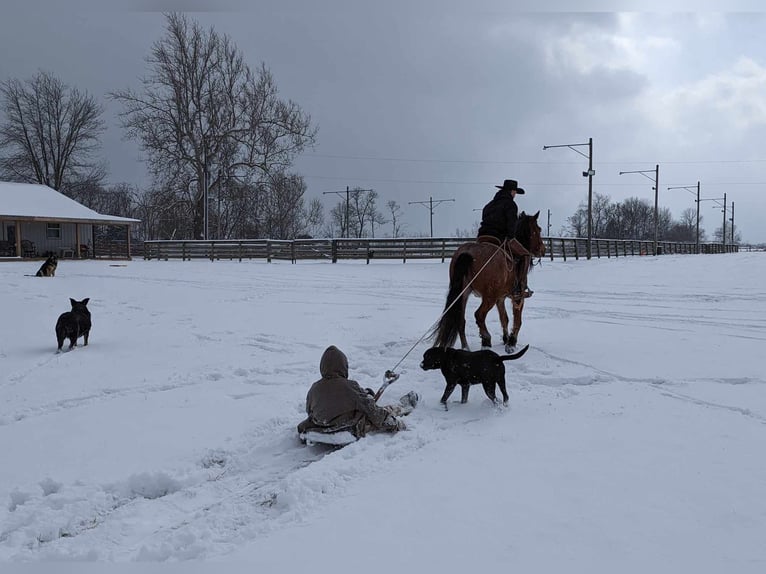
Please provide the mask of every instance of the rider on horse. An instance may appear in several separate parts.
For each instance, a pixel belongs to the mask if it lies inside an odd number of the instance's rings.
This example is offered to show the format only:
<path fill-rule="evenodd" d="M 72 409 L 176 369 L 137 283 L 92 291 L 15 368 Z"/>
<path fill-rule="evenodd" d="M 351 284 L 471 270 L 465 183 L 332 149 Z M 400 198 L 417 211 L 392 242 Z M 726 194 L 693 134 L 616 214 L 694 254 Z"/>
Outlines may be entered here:
<path fill-rule="evenodd" d="M 511 251 L 509 257 L 513 262 L 514 267 L 515 283 L 512 294 L 514 299 L 520 298 L 523 290 L 523 297 L 529 297 L 534 293 L 527 287 L 527 274 L 531 257 L 531 253 L 515 239 L 516 228 L 518 217 L 518 208 L 514 200 L 516 194 L 525 194 L 524 189 L 519 188 L 516 180 L 506 179 L 502 186 L 496 186 L 499 190 L 491 201 L 483 207 L 481 224 L 478 231 L 478 240 L 496 242 Z"/>

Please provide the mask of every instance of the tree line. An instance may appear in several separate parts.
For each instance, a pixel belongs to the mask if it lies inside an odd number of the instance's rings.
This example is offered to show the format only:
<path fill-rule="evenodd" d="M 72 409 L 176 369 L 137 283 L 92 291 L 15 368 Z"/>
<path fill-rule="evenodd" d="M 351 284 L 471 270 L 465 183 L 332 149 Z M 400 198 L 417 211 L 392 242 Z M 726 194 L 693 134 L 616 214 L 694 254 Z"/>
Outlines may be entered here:
<path fill-rule="evenodd" d="M 592 238 L 653 240 L 655 231 L 655 208 L 648 200 L 632 197 L 620 202 L 614 202 L 606 195 L 594 193 L 592 200 Z M 657 239 L 663 241 L 688 242 L 694 243 L 697 239 L 697 211 L 694 207 L 685 209 L 678 220 L 674 220 L 669 209 L 660 207 L 657 211 Z M 588 212 L 586 203 L 581 203 L 573 215 L 568 218 L 562 234 L 577 237 L 587 237 Z M 713 232 L 713 241 L 722 242 L 723 234 L 723 224 Z M 699 242 L 707 242 L 707 234 L 700 226 L 699 233 Z M 726 243 L 732 243 L 731 228 L 726 228 Z M 740 243 L 742 238 L 735 228 L 734 243 Z M 704 218 L 701 214 L 698 222 L 701 226 Z"/>

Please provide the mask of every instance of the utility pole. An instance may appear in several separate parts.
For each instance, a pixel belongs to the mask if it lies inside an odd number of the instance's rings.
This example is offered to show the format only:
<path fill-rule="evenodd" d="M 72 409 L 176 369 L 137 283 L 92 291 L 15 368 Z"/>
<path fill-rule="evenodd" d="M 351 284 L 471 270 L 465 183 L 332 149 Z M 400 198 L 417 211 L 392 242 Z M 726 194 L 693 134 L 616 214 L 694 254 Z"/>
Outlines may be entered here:
<path fill-rule="evenodd" d="M 695 199 L 696 207 L 696 247 L 695 251 L 698 255 L 700 252 L 700 233 L 699 229 L 700 221 L 700 182 L 698 181 L 696 185 L 696 201 Z M 693 194 L 692 187 L 694 186 L 672 186 L 667 188 L 668 190 L 677 189 L 684 189 L 688 191 Z"/>
<path fill-rule="evenodd" d="M 345 193 L 345 201 L 346 205 L 345 212 L 345 225 L 346 237 L 349 238 L 350 236 L 350 213 L 349 209 L 350 201 L 350 195 L 351 191 L 358 192 L 372 192 L 374 189 L 357 189 L 351 190 L 347 185 L 345 191 L 329 191 L 323 192 L 322 191 L 323 195 L 328 194 L 336 194 L 342 197 L 342 194 Z"/>
<path fill-rule="evenodd" d="M 203 239 L 208 240 L 208 173 L 207 164 L 205 164 L 203 168 L 203 199 L 204 203 L 203 210 Z"/>
<path fill-rule="evenodd" d="M 732 200 L 731 205 L 731 219 L 730 217 L 731 225 L 731 245 L 735 245 L 735 237 L 734 216 L 734 203 Z"/>
<path fill-rule="evenodd" d="M 725 231 L 726 209 L 726 193 L 724 193 L 724 198 L 710 198 L 700 199 L 699 202 L 706 201 L 713 201 L 717 203 L 717 207 L 723 207 L 724 218 L 722 230 L 722 243 L 725 248 Z M 723 205 L 719 202 L 723 201 Z"/>
<path fill-rule="evenodd" d="M 656 164 L 655 170 L 620 171 L 619 175 L 631 173 L 637 173 L 651 179 L 648 174 L 654 171 L 654 187 L 652 188 L 655 192 L 654 219 L 654 243 L 653 247 L 654 255 L 658 255 L 658 225 L 659 221 L 658 206 L 658 193 L 659 171 L 659 164 Z"/>
<path fill-rule="evenodd" d="M 454 202 L 456 199 L 443 199 L 435 200 L 436 204 L 434 206 L 434 201 L 432 197 L 430 197 L 428 202 L 423 201 L 419 202 L 407 202 L 410 204 L 418 204 L 422 205 L 427 206 L 430 212 L 430 237 L 433 238 L 433 220 L 434 208 L 442 203 L 447 202 Z"/>
<path fill-rule="evenodd" d="M 593 169 L 593 141 L 590 137 L 587 143 L 553 145 L 543 146 L 543 150 L 560 147 L 567 147 L 588 159 L 589 163 L 587 172 L 582 172 L 583 177 L 588 177 L 588 211 L 587 234 L 587 259 L 591 259 L 592 253 L 592 178 L 595 173 Z M 574 148 L 587 145 L 589 150 L 587 155 Z"/>
<path fill-rule="evenodd" d="M 547 211 L 547 236 L 550 237 L 551 217 L 551 212 L 549 208 Z"/>
<path fill-rule="evenodd" d="M 723 204 L 723 213 L 722 236 L 722 240 L 724 251 L 726 251 L 726 216 L 727 206 L 726 193 L 724 193 Z"/>

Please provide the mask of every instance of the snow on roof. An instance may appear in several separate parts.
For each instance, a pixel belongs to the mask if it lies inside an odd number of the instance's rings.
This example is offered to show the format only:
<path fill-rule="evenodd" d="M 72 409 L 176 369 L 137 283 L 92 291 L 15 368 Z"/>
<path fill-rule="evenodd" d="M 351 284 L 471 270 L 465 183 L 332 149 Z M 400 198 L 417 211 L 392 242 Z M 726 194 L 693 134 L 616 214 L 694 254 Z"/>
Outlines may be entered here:
<path fill-rule="evenodd" d="M 141 221 L 136 219 L 101 214 L 85 206 L 47 186 L 39 184 L 30 184 L 6 182 L 0 182 L 0 219 L 40 219 L 63 220 L 129 224 Z"/>

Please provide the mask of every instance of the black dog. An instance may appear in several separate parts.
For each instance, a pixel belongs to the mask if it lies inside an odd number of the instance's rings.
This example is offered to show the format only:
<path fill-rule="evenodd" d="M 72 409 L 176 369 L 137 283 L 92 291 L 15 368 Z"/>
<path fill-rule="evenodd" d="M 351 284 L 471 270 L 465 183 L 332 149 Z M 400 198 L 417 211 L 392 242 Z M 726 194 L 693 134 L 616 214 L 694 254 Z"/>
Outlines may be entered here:
<path fill-rule="evenodd" d="M 77 344 L 77 340 L 80 336 L 84 336 L 84 346 L 88 345 L 89 334 L 91 327 L 91 314 L 87 307 L 90 298 L 86 298 L 79 302 L 71 298 L 70 299 L 72 310 L 64 313 L 60 315 L 57 321 L 55 329 L 58 345 L 57 353 L 61 351 L 65 339 L 68 338 L 70 342 L 69 349 L 71 350 Z"/>
<path fill-rule="evenodd" d="M 482 384 L 487 397 L 496 402 L 495 385 L 499 386 L 505 405 L 509 399 L 505 382 L 505 367 L 503 361 L 517 359 L 524 355 L 530 345 L 528 345 L 516 353 L 509 355 L 500 355 L 488 349 L 472 352 L 452 348 L 434 347 L 425 351 L 421 365 L 422 370 L 429 370 L 440 369 L 447 383 L 446 389 L 440 401 L 446 408 L 447 401 L 457 385 L 461 385 L 462 392 L 461 403 L 467 403 L 470 385 L 475 384 Z"/>
<path fill-rule="evenodd" d="M 54 277 L 57 266 L 58 257 L 55 255 L 50 255 L 42 265 L 36 274 L 37 277 Z"/>

